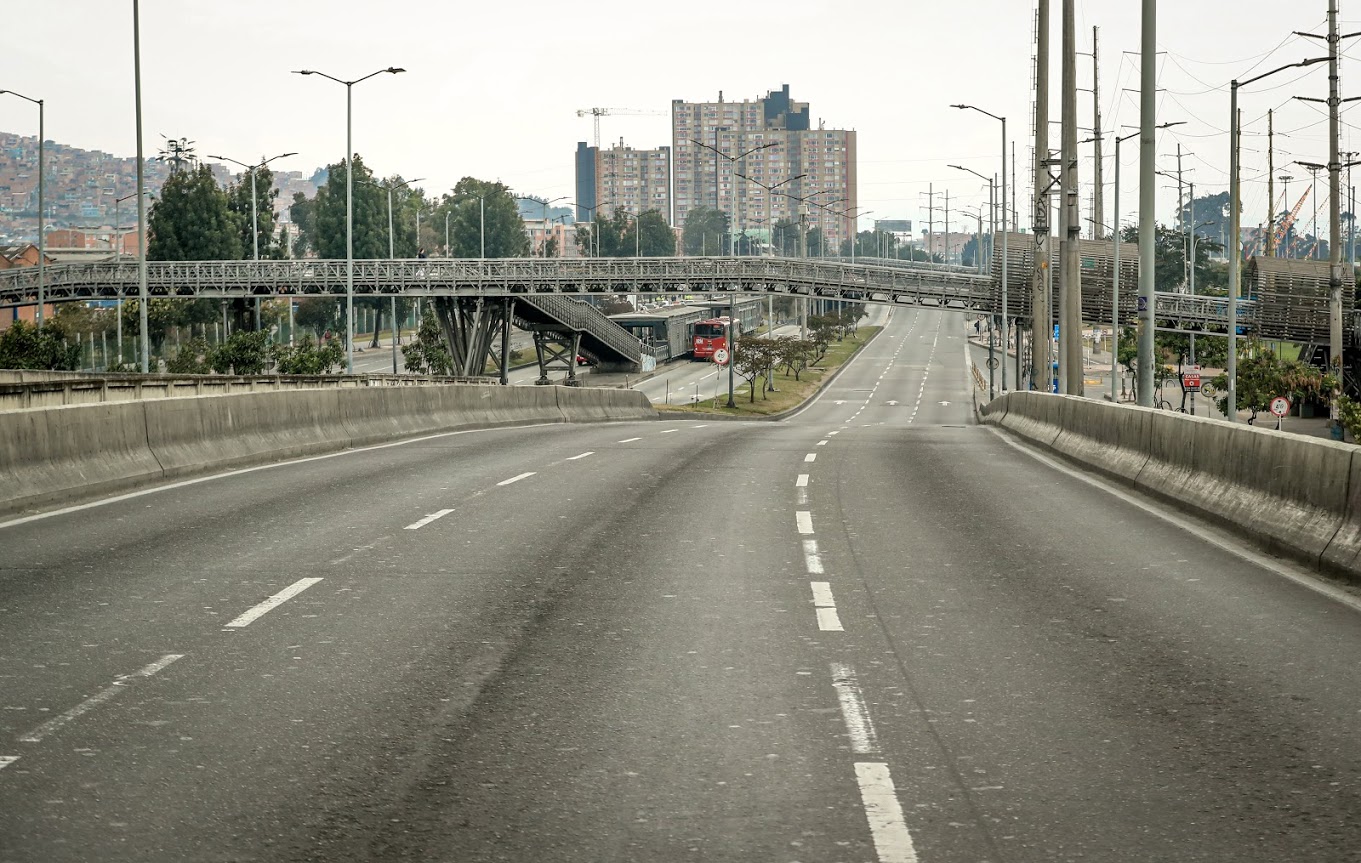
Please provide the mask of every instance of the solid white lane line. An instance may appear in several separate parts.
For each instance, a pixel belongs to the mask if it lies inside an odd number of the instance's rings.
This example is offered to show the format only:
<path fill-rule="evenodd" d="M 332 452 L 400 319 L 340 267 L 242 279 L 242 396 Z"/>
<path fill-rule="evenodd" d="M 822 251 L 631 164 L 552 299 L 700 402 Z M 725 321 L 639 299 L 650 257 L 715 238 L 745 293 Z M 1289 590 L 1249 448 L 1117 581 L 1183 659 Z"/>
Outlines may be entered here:
<path fill-rule="evenodd" d="M 911 836 L 905 823 L 888 766 L 884 763 L 866 762 L 856 762 L 855 768 L 865 812 L 880 863 L 917 863 L 918 859 Z"/>
<path fill-rule="evenodd" d="M 816 461 L 816 453 L 810 453 L 805 456 L 804 463 L 810 463 Z"/>
<path fill-rule="evenodd" d="M 1 769 L 19 760 L 19 756 L 0 756 L 0 769 Z"/>
<path fill-rule="evenodd" d="M 184 654 L 168 654 L 136 672 L 117 678 L 114 683 L 67 711 L 43 724 L 18 740 L 28 743 L 37 743 L 70 722 L 127 689 L 127 681 L 138 677 L 149 678 L 180 658 Z"/>
<path fill-rule="evenodd" d="M 803 549 L 807 571 L 811 574 L 815 575 L 824 573 L 824 569 L 820 557 L 818 547 L 816 540 L 803 540 Z"/>
<path fill-rule="evenodd" d="M 453 512 L 453 509 L 442 509 L 423 518 L 405 527 L 404 530 L 417 530 Z"/>
<path fill-rule="evenodd" d="M 807 511 L 796 511 L 796 522 L 799 533 L 805 535 L 810 535 L 814 533 L 812 521 L 811 512 Z"/>
<path fill-rule="evenodd" d="M 594 451 L 589 451 L 575 456 L 569 457 L 565 460 L 577 460 L 585 458 L 590 456 L 594 454 Z"/>
<path fill-rule="evenodd" d="M 497 486 L 506 486 L 533 476 L 536 475 L 536 472 L 525 472 L 497 483 Z"/>
<path fill-rule="evenodd" d="M 618 443 L 626 443 L 635 442 L 641 440 L 641 436 L 618 441 Z"/>
<path fill-rule="evenodd" d="M 815 445 L 818 446 L 824 446 L 828 444 L 829 440 L 825 439 L 820 441 Z"/>
<path fill-rule="evenodd" d="M 661 431 L 660 433 L 662 434 L 673 433 L 679 431 L 679 429 L 672 428 L 674 429 L 669 429 Z"/>
<path fill-rule="evenodd" d="M 835 603 L 829 582 L 811 582 L 814 605 L 819 608 L 835 608 Z"/>
<path fill-rule="evenodd" d="M 807 487 L 809 480 L 809 474 L 799 474 L 796 480 L 796 487 Z"/>
<path fill-rule="evenodd" d="M 831 666 L 834 687 L 837 693 L 843 717 L 852 745 L 853 752 L 857 754 L 869 754 L 878 751 L 877 736 L 853 668 L 845 664 L 833 662 Z"/>
<path fill-rule="evenodd" d="M 273 595 L 263 602 L 245 612 L 225 625 L 225 628 L 243 628 L 273 609 L 309 588 L 324 579 L 318 577 L 302 578 L 283 590 Z"/>
<path fill-rule="evenodd" d="M 833 607 L 829 608 L 816 608 L 816 614 L 817 620 L 820 631 L 840 632 L 844 630 L 836 608 Z"/>

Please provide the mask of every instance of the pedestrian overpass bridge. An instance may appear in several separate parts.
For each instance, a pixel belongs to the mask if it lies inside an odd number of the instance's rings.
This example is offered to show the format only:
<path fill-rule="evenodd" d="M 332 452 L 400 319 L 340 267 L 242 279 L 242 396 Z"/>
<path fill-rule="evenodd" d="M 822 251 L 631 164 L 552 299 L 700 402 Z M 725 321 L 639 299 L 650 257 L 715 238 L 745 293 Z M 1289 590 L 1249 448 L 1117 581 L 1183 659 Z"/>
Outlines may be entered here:
<path fill-rule="evenodd" d="M 639 294 L 643 295 L 734 294 L 783 296 L 863 303 L 936 307 L 980 314 L 1002 314 L 1001 255 L 997 254 L 987 275 L 958 267 L 884 259 L 817 259 L 769 257 L 442 259 L 354 260 L 353 289 L 355 297 L 452 298 L 467 317 L 473 323 L 464 326 L 469 366 L 485 357 L 472 343 L 489 344 L 493 321 L 533 324 L 542 332 L 571 333 L 602 361 L 626 365 L 639 363 L 639 353 L 600 315 L 586 320 L 560 298 Z M 147 290 L 152 299 L 200 299 L 344 297 L 347 290 L 347 263 L 339 260 L 147 262 Z M 1323 294 L 1293 288 L 1261 291 L 1260 298 L 1240 299 L 1237 314 L 1240 331 L 1268 338 L 1310 342 L 1327 341 L 1327 299 Z M 59 264 L 44 268 L 44 289 L 47 302 L 136 299 L 139 289 L 137 261 Z M 1154 304 L 1158 329 L 1184 332 L 1227 333 L 1227 298 L 1160 292 Z M 1084 242 L 1082 291 L 1085 319 L 1109 320 L 1114 265 L 1100 255 L 1108 245 Z M 1034 245 L 1025 234 L 1013 234 L 1009 258 L 1007 312 L 1012 317 L 1028 318 Z M 27 266 L 0 272 L 0 309 L 36 304 L 39 271 Z M 1122 262 L 1121 321 L 1135 321 L 1138 265 L 1135 247 L 1130 246 Z M 559 360 L 581 345 L 560 345 Z M 455 343 L 460 336 L 445 324 Z"/>

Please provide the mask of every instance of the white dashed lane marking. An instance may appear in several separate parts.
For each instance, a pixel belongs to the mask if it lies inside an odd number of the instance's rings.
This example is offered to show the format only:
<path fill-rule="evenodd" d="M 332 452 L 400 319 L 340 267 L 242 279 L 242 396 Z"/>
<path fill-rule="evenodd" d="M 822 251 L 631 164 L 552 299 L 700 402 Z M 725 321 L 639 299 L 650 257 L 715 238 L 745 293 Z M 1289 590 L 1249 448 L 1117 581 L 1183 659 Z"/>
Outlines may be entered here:
<path fill-rule="evenodd" d="M 809 463 L 816 461 L 816 453 L 810 453 L 805 456 L 804 462 Z"/>
<path fill-rule="evenodd" d="M 866 705 L 853 668 L 845 664 L 833 662 L 831 666 L 833 684 L 837 694 L 846 728 L 851 741 L 853 752 L 857 754 L 872 754 L 878 751 L 877 735 Z"/>
<path fill-rule="evenodd" d="M 823 446 L 828 445 L 829 441 L 825 439 L 820 441 L 815 445 L 818 446 Z"/>
<path fill-rule="evenodd" d="M 829 582 L 811 582 L 814 601 L 815 611 L 819 628 L 822 631 L 840 632 L 844 630 L 837 611 Z"/>
<path fill-rule="evenodd" d="M 809 535 L 813 534 L 813 530 L 812 517 L 810 511 L 796 511 L 796 522 L 799 533 L 805 535 Z"/>
<path fill-rule="evenodd" d="M 679 431 L 679 429 L 673 428 L 674 429 L 669 429 L 661 431 L 660 434 L 664 434 L 673 433 Z"/>
<path fill-rule="evenodd" d="M 525 472 L 497 483 L 497 486 L 507 486 L 509 485 L 536 475 L 536 472 Z"/>
<path fill-rule="evenodd" d="M 874 762 L 856 762 L 855 769 L 863 804 L 880 863 L 917 863 L 918 859 L 910 833 L 905 823 L 889 768 L 886 764 Z"/>
<path fill-rule="evenodd" d="M 418 530 L 431 523 L 453 512 L 453 509 L 442 509 L 423 518 L 405 527 L 404 530 Z"/>
<path fill-rule="evenodd" d="M 323 579 L 319 577 L 301 579 L 257 605 L 243 613 L 225 625 L 226 629 L 236 629 L 245 627 L 257 619 L 290 599 L 306 590 Z"/>
<path fill-rule="evenodd" d="M 0 756 L 0 770 L 9 765 L 19 760 L 19 756 Z"/>
<path fill-rule="evenodd" d="M 807 571 L 811 574 L 818 575 L 823 574 L 824 570 L 816 540 L 803 540 L 803 549 Z"/>
<path fill-rule="evenodd" d="M 809 474 L 799 474 L 796 480 L 796 487 L 807 487 L 809 482 Z"/>
<path fill-rule="evenodd" d="M 625 443 L 636 442 L 642 439 L 639 437 L 630 438 L 618 441 L 618 443 Z"/>
<path fill-rule="evenodd" d="M 565 460 L 578 460 L 583 459 L 590 456 L 594 454 L 594 451 L 589 451 L 575 456 L 569 457 Z"/>
<path fill-rule="evenodd" d="M 117 678 L 114 683 L 79 704 L 75 707 L 57 716 L 25 735 L 19 738 L 20 742 L 37 743 L 70 722 L 100 705 L 112 699 L 129 688 L 129 684 L 136 678 L 149 678 L 181 658 L 184 654 L 169 654 L 131 674 Z"/>

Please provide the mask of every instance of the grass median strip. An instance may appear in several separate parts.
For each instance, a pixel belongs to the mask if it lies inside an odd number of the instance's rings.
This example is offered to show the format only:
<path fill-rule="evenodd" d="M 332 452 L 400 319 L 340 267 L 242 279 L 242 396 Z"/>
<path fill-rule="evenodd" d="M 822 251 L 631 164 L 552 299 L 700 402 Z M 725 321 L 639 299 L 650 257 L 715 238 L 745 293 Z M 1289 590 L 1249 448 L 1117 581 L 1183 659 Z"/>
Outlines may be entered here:
<path fill-rule="evenodd" d="M 669 413 L 718 414 L 740 417 L 745 416 L 768 416 L 785 412 L 800 405 L 816 394 L 826 380 L 843 365 L 882 328 L 865 326 L 842 341 L 830 345 L 826 354 L 816 367 L 811 367 L 801 372 L 797 381 L 793 374 L 779 371 L 774 375 L 775 392 L 762 392 L 766 380 L 763 376 L 758 378 L 756 400 L 751 402 L 749 384 L 738 378 L 734 394 L 735 408 L 726 408 L 727 395 L 725 382 L 719 395 L 713 398 L 705 398 L 697 403 L 677 405 L 655 404 L 655 409 Z"/>

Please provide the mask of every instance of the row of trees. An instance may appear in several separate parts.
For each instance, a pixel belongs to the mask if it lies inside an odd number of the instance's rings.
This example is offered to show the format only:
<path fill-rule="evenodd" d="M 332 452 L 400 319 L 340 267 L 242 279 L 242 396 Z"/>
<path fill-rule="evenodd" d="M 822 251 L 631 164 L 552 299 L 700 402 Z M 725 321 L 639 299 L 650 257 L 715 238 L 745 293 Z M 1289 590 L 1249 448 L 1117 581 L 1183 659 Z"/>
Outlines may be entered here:
<path fill-rule="evenodd" d="M 800 381 L 802 372 L 823 360 L 831 344 L 853 334 L 866 311 L 859 305 L 849 305 L 827 315 L 813 316 L 808 319 L 808 339 L 754 337 L 738 338 L 733 359 L 733 371 L 745 381 L 749 388 L 749 401 L 754 403 L 758 379 L 765 378 L 761 390 L 763 399 L 768 398 L 767 393 L 776 391 L 774 380 L 777 371 L 791 376 Z"/>

